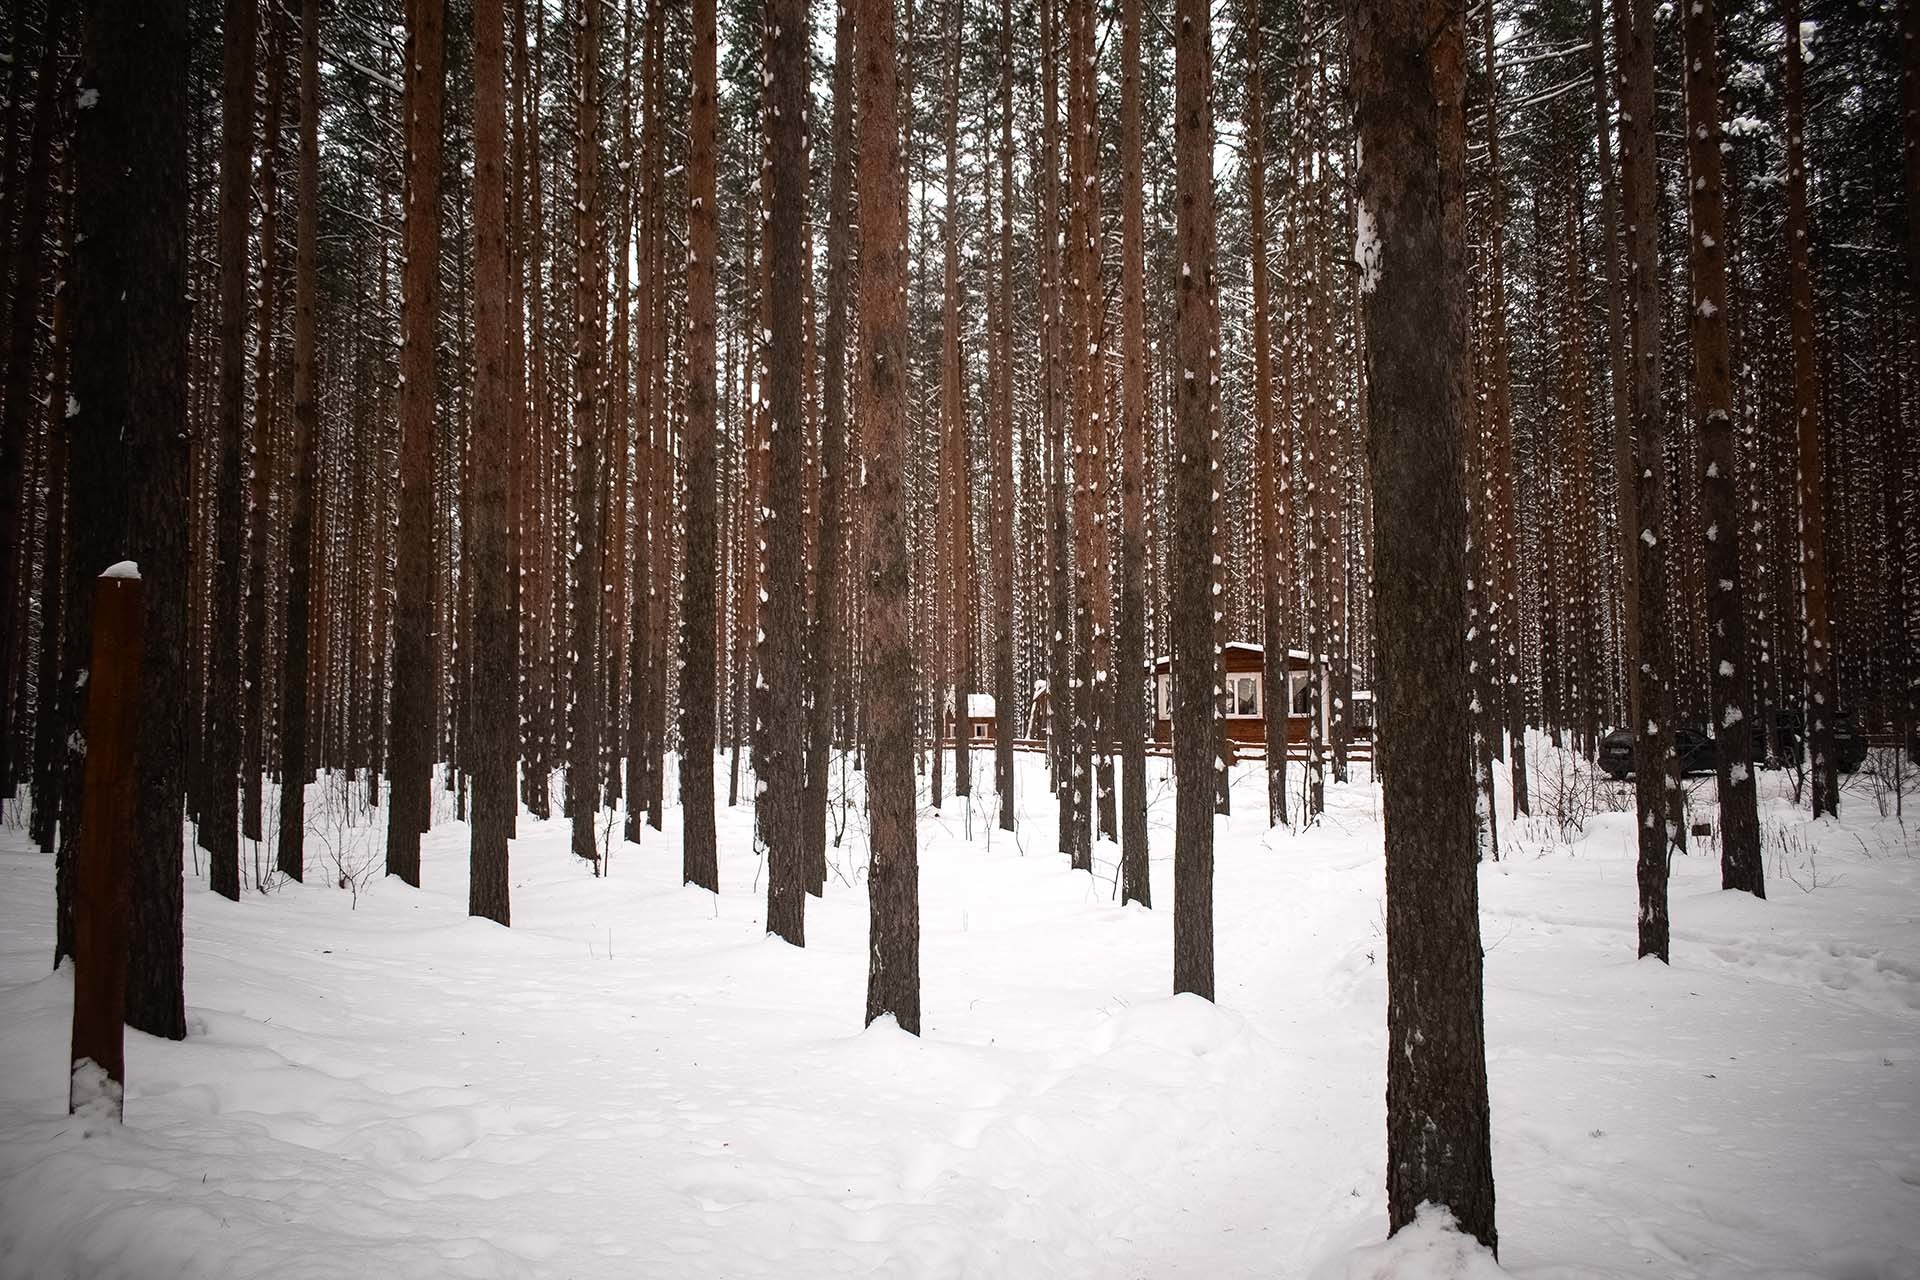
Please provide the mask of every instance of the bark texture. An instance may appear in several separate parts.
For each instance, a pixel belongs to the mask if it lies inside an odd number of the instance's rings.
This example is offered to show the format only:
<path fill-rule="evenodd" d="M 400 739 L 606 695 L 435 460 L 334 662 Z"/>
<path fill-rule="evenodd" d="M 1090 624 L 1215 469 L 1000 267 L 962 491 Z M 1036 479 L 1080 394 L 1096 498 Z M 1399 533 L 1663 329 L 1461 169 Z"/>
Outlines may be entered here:
<path fill-rule="evenodd" d="M 1694 297 L 1690 318 L 1694 365 L 1694 414 L 1700 438 L 1701 490 L 1704 500 L 1709 651 L 1719 804 L 1723 887 L 1765 896 L 1749 716 L 1751 708 L 1744 578 L 1740 550 L 1745 523 L 1739 511 L 1728 324 L 1728 283 L 1715 0 L 1690 0 L 1684 19 L 1692 282 Z"/>
<path fill-rule="evenodd" d="M 860 147 L 859 203 L 862 244 L 858 313 L 863 325 L 865 479 L 862 488 L 866 518 L 864 574 L 867 588 L 868 804 L 870 827 L 870 938 L 866 1020 L 892 1015 L 903 1031 L 920 1032 L 918 860 L 912 753 L 913 682 L 904 491 L 905 438 L 907 421 L 906 184 L 899 114 L 899 77 L 892 0 L 854 0 Z"/>
<path fill-rule="evenodd" d="M 186 0 L 98 0 L 87 7 L 75 94 L 90 106 L 74 113 L 73 412 L 68 418 L 73 522 L 66 621 L 68 725 L 84 725 L 93 578 L 123 558 L 139 564 L 145 596 L 145 628 L 130 894 L 126 1021 L 136 1029 L 170 1039 L 184 1039 L 182 826 L 187 740 L 186 653 L 188 455 L 186 426 L 189 311 L 187 270 L 188 20 Z M 78 835 L 80 758 L 69 767 L 61 841 L 69 851 Z"/>
<path fill-rule="evenodd" d="M 1361 150 L 1359 260 L 1365 297 L 1369 446 L 1376 502 L 1374 545 L 1380 734 L 1394 762 L 1383 782 L 1387 871 L 1388 1026 L 1388 1194 L 1391 1231 L 1409 1224 L 1423 1201 L 1447 1205 L 1465 1231 L 1496 1248 L 1483 1016 L 1465 622 L 1466 505 L 1462 467 L 1468 290 L 1465 236 L 1465 87 L 1462 7 L 1448 0 L 1359 0 L 1353 5 L 1354 85 Z"/>
<path fill-rule="evenodd" d="M 717 45 L 715 0 L 693 0 L 687 282 L 688 306 L 688 366 L 686 446 L 685 571 L 683 575 L 680 788 L 683 811 L 683 882 L 718 890 L 714 774 L 717 660 L 715 399 L 716 109 Z"/>
<path fill-rule="evenodd" d="M 1222 745 L 1216 721 L 1213 573 L 1210 563 L 1213 405 L 1210 304 L 1213 205 L 1210 112 L 1211 53 L 1209 11 L 1205 0 L 1177 0 L 1175 15 L 1176 277 L 1173 345 L 1176 369 L 1173 477 L 1174 511 L 1172 587 L 1173 757 L 1176 783 L 1173 988 L 1214 998 L 1213 873 L 1216 756 Z"/>

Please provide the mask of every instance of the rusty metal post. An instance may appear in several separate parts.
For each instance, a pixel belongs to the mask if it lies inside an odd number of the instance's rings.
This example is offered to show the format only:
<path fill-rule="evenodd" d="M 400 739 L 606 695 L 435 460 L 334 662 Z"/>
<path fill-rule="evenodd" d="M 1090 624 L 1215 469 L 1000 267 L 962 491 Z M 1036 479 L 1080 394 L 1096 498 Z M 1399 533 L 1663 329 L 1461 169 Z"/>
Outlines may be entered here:
<path fill-rule="evenodd" d="M 143 586 L 135 564 L 124 561 L 101 574 L 96 591 L 87 702 L 84 788 L 79 832 L 75 917 L 74 995 L 69 1110 L 103 1116 L 108 1106 L 117 1121 L 123 1113 L 124 1047 L 123 1031 L 127 965 L 128 867 L 133 831 L 136 744 L 143 649 Z"/>

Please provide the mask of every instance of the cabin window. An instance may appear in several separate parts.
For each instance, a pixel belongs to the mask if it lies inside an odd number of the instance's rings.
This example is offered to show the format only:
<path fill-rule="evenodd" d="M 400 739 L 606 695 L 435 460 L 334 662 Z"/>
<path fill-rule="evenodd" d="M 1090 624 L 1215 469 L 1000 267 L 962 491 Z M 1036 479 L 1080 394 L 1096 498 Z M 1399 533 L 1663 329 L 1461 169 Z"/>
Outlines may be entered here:
<path fill-rule="evenodd" d="M 1259 693 L 1259 676 L 1255 674 L 1237 674 L 1228 677 L 1228 715 L 1232 718 L 1258 718 L 1260 714 Z"/>
<path fill-rule="evenodd" d="M 972 726 L 972 737 L 979 739 L 984 739 L 987 735 L 986 731 L 988 726 L 983 722 L 975 722 Z"/>
<path fill-rule="evenodd" d="M 1162 720 L 1171 720 L 1170 674 L 1159 674 L 1156 678 L 1156 718 Z"/>
<path fill-rule="evenodd" d="M 1303 675 L 1293 695 L 1292 704 L 1292 714 L 1299 716 L 1307 716 L 1312 714 L 1312 688 Z"/>

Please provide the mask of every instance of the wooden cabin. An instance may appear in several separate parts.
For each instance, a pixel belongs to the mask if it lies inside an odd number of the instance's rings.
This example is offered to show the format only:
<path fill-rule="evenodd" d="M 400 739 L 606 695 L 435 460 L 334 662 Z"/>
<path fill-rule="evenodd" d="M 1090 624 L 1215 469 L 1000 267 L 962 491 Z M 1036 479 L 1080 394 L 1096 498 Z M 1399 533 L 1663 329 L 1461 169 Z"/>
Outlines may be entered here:
<path fill-rule="evenodd" d="M 1269 700 L 1264 685 L 1264 648 L 1258 644 L 1231 642 L 1222 647 L 1226 679 L 1225 720 L 1228 740 L 1240 744 L 1265 744 L 1268 740 Z M 1303 650 L 1288 650 L 1286 667 L 1287 675 L 1285 737 L 1290 744 L 1307 741 L 1310 705 L 1309 658 Z M 1171 742 L 1171 657 L 1159 657 L 1154 664 L 1154 739 L 1158 744 Z M 1331 679 L 1321 679 L 1322 724 L 1331 724 L 1333 692 Z"/>
<path fill-rule="evenodd" d="M 993 744 L 998 730 L 995 699 L 990 695 L 982 693 L 968 693 L 967 698 L 969 740 L 971 746 L 984 746 Z M 953 742 L 955 730 L 953 694 L 949 692 L 944 703 L 942 734 L 943 742 Z"/>

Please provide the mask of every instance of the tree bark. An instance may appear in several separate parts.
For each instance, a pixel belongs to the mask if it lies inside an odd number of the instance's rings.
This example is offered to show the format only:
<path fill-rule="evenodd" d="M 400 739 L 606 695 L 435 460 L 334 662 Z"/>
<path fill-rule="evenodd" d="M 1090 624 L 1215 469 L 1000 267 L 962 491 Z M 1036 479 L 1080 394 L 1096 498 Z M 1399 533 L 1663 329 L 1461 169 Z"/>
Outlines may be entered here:
<path fill-rule="evenodd" d="M 1279 573 L 1283 550 L 1279 472 L 1287 460 L 1277 454 L 1274 436 L 1268 262 L 1268 234 L 1265 199 L 1265 118 L 1261 0 L 1244 0 L 1246 79 L 1246 162 L 1251 284 L 1251 328 L 1256 466 L 1256 504 L 1258 516 L 1257 573 L 1262 602 L 1263 638 L 1262 710 L 1267 724 L 1266 765 L 1269 827 L 1286 825 L 1287 730 L 1289 679 Z"/>
<path fill-rule="evenodd" d="M 436 739 L 435 726 L 433 475 L 436 383 L 436 332 L 439 309 L 440 199 L 444 81 L 444 0 L 408 0 L 408 28 L 406 140 L 409 163 L 405 204 L 399 406 L 400 432 L 400 486 L 389 736 L 389 801 L 386 870 L 412 886 L 420 882 L 420 835 L 430 826 L 431 776 Z"/>
<path fill-rule="evenodd" d="M 1516 592 L 1517 528 L 1514 452 L 1505 275 L 1505 188 L 1501 164 L 1499 87 L 1495 41 L 1496 18 L 1493 0 L 1488 0 L 1482 17 L 1488 93 L 1486 108 L 1490 195 L 1489 226 L 1489 370 L 1494 443 L 1492 534 L 1492 559 L 1498 576 L 1491 588 L 1499 605 L 1489 620 L 1493 667 L 1488 679 L 1496 700 L 1490 718 L 1496 739 L 1502 727 L 1508 735 L 1511 794 L 1516 817 L 1530 813 L 1525 745 L 1526 705 L 1520 677 L 1522 636 Z"/>
<path fill-rule="evenodd" d="M 1123 0 L 1121 69 L 1122 163 L 1122 349 L 1120 433 L 1122 460 L 1122 523 L 1114 688 L 1115 726 L 1122 756 L 1120 819 L 1122 899 L 1151 907 L 1145 772 L 1147 732 L 1141 686 L 1147 670 L 1144 585 L 1146 553 L 1142 488 L 1146 457 L 1143 131 L 1141 93 L 1141 0 Z"/>
<path fill-rule="evenodd" d="M 1211 383 L 1210 292 L 1213 207 L 1210 113 L 1211 55 L 1209 10 L 1205 0 L 1177 0 L 1175 14 L 1176 281 L 1173 343 L 1176 374 L 1172 631 L 1173 753 L 1176 784 L 1175 853 L 1174 990 L 1214 998 L 1213 865 L 1216 754 L 1221 750 L 1217 713 L 1211 548 L 1213 391 Z"/>
<path fill-rule="evenodd" d="M 1001 0 L 999 41 L 1000 189 L 998 268 L 998 311 L 995 321 L 998 372 L 994 384 L 992 544 L 995 624 L 994 681 L 995 711 L 995 778 L 999 828 L 1011 833 L 1015 828 L 1015 741 L 1019 709 L 1015 673 L 1015 563 L 1013 550 L 1016 499 L 1013 463 L 1014 437 L 1013 389 L 1015 358 L 1013 315 L 1013 104 L 1012 0 Z"/>
<path fill-rule="evenodd" d="M 506 162 L 506 84 L 504 0 L 475 0 L 473 11 L 474 242 L 473 246 L 475 379 L 470 474 L 475 488 L 470 501 L 473 592 L 473 667 L 467 760 L 473 779 L 469 914 L 510 924 L 509 845 L 516 794 L 514 775 L 517 733 L 512 720 L 514 675 L 507 549 L 510 426 L 507 335 L 508 272 Z"/>
<path fill-rule="evenodd" d="M 938 702 L 950 697 L 954 751 L 954 791 L 956 798 L 971 796 L 969 695 L 972 687 L 969 645 L 971 622 L 971 529 L 968 517 L 969 449 L 960 329 L 962 321 L 959 270 L 959 89 L 962 25 L 960 0 L 946 0 L 946 161 L 944 187 L 941 411 L 943 509 L 946 529 L 948 623 L 945 636 L 948 663 L 940 682 L 946 687 Z M 936 725 L 936 750 L 945 729 Z"/>
<path fill-rule="evenodd" d="M 13 253 L 12 293 L 8 316 L 4 400 L 0 407 L 0 550 L 0 610 L 10 620 L 0 638 L 0 797 L 12 799 L 17 763 L 14 758 L 15 708 L 12 696 L 16 664 L 25 664 L 25 646 L 14 646 L 12 618 L 25 619 L 26 574 L 19 571 L 25 564 L 24 466 L 29 418 L 33 404 L 32 379 L 45 271 L 45 231 L 52 178 L 51 157 L 56 118 L 59 57 L 66 21 L 67 0 L 50 0 L 42 26 L 31 136 L 19 235 Z M 23 29 L 15 27 L 15 58 L 20 57 Z M 15 186 L 10 162 L 3 176 L 10 191 Z M 0 221 L 0 239 L 4 239 L 9 224 Z"/>
<path fill-rule="evenodd" d="M 299 111 L 300 149 L 297 205 L 293 404 L 295 476 L 291 492 L 286 557 L 287 588 L 281 693 L 280 770 L 281 789 L 277 852 L 278 868 L 297 882 L 304 877 L 304 789 L 309 773 L 307 757 L 307 703 L 309 683 L 309 568 L 312 556 L 312 501 L 315 484 L 317 440 L 316 379 L 316 340 L 318 188 L 318 0 L 303 0 L 301 15 Z M 375 571 L 377 583 L 384 565 L 384 553 Z M 374 464 L 384 470 L 383 459 Z"/>
<path fill-rule="evenodd" d="M 1370 456 L 1376 503 L 1374 545 L 1380 734 L 1394 762 L 1382 783 L 1386 820 L 1388 993 L 1388 1194 L 1391 1231 L 1409 1224 L 1422 1202 L 1446 1205 L 1466 1232 L 1497 1248 L 1484 1039 L 1465 629 L 1466 508 L 1461 453 L 1468 371 L 1466 345 L 1468 283 L 1465 237 L 1465 63 L 1462 6 L 1447 0 L 1357 0 L 1351 10 L 1356 120 L 1364 162 L 1359 175 L 1361 219 L 1357 248 L 1365 300 Z"/>
<path fill-rule="evenodd" d="M 1747 671 L 1746 597 L 1740 551 L 1745 524 L 1739 511 L 1728 324 L 1727 254 L 1720 124 L 1715 0 L 1691 0 L 1684 19 L 1692 281 L 1695 298 L 1690 317 L 1694 363 L 1694 408 L 1700 440 L 1701 488 L 1705 501 L 1711 679 L 1714 705 L 1723 887 L 1765 895 L 1748 716 L 1753 708 Z"/>
<path fill-rule="evenodd" d="M 601 260 L 601 199 L 599 187 L 601 3 L 587 0 L 575 25 L 574 64 L 578 96 L 574 156 L 574 339 L 576 352 L 573 404 L 574 450 L 570 468 L 574 535 L 571 565 L 569 747 L 566 801 L 573 855 L 602 868 L 594 822 L 598 816 L 603 693 L 601 686 L 602 557 L 601 356 L 604 281 Z"/>
<path fill-rule="evenodd" d="M 835 742 L 835 711 L 841 696 L 843 569 L 847 538 L 844 497 L 848 426 L 847 396 L 848 295 L 851 275 L 854 151 L 852 105 L 853 16 L 844 4 L 836 8 L 832 114 L 832 157 L 827 225 L 827 311 L 823 352 L 824 373 L 820 438 L 821 472 L 818 552 L 815 566 L 813 614 L 810 625 L 810 659 L 813 669 L 809 727 L 807 828 L 809 892 L 819 897 L 825 888 L 829 773 Z"/>
<path fill-rule="evenodd" d="M 770 281 L 770 417 L 766 601 L 761 679 L 769 693 L 762 703 L 765 733 L 755 742 L 756 823 L 768 857 L 768 931 L 796 946 L 803 946 L 807 855 L 805 827 L 805 690 L 806 588 L 804 573 L 804 293 L 799 283 L 804 275 L 808 177 L 807 126 L 809 70 L 807 0 L 770 0 L 768 130 L 772 160 L 766 259 Z"/>
<path fill-rule="evenodd" d="M 868 641 L 865 666 L 871 750 L 867 771 L 870 836 L 870 939 L 866 1021 L 892 1015 L 903 1031 L 920 1032 L 918 859 L 912 760 L 912 663 L 903 472 L 907 409 L 905 284 L 906 186 L 899 118 L 899 79 L 892 0 L 855 0 L 860 149 L 859 220 L 862 231 L 859 315 L 863 325 L 865 471 L 862 486 L 866 521 L 864 570 L 868 591 Z"/>
<path fill-rule="evenodd" d="M 269 516 L 276 459 L 273 447 L 276 369 L 275 348 L 279 300 L 278 207 L 278 161 L 284 77 L 284 24 L 276 6 L 269 18 L 266 93 L 258 187 L 261 205 L 260 262 L 260 295 L 256 313 L 256 347 L 249 511 L 249 541 L 243 679 L 246 697 L 241 765 L 242 835 L 256 842 L 263 841 L 262 798 L 268 704 L 265 675 L 268 669 L 267 588 L 270 548 Z"/>
<path fill-rule="evenodd" d="M 1630 344 L 1629 415 L 1632 426 L 1632 471 L 1637 550 L 1637 613 L 1629 647 L 1629 669 L 1637 689 L 1634 764 L 1636 779 L 1639 908 L 1638 954 L 1668 960 L 1669 924 L 1667 904 L 1668 846 L 1673 837 L 1667 793 L 1671 727 L 1663 721 L 1670 666 L 1665 597 L 1665 467 L 1661 407 L 1660 284 L 1657 249 L 1652 0 L 1615 0 L 1615 41 L 1619 66 L 1623 208 L 1628 234 L 1628 315 Z"/>
<path fill-rule="evenodd" d="M 119 559 L 138 563 L 146 596 L 134 846 L 131 865 L 126 1017 L 130 1026 L 164 1038 L 184 1039 L 182 813 L 188 713 L 185 656 L 193 646 L 186 632 L 188 475 L 187 416 L 188 15 L 185 0 L 97 0 L 87 7 L 76 93 L 74 133 L 73 409 L 69 418 L 73 548 L 67 567 L 68 725 L 84 725 L 93 578 Z M 76 756 L 68 775 L 61 839 L 69 857 L 76 837 L 82 760 Z"/>
<path fill-rule="evenodd" d="M 1801 559 L 1804 600 L 1808 740 L 1811 756 L 1811 799 L 1813 815 L 1838 814 L 1838 769 L 1833 744 L 1833 719 L 1836 709 L 1832 654 L 1819 374 L 1815 342 L 1806 181 L 1800 0 L 1786 0 L 1786 217 L 1790 286 L 1790 325 L 1793 367 L 1793 399 L 1797 434 Z"/>
<path fill-rule="evenodd" d="M 686 453 L 686 571 L 683 577 L 680 790 L 683 813 L 683 881 L 718 892 L 714 780 L 717 653 L 715 442 L 716 227 L 717 41 L 715 0 L 692 0 L 692 93 L 688 179 L 688 343 Z"/>
<path fill-rule="evenodd" d="M 241 492 L 241 439 L 245 411 L 249 196 L 251 177 L 257 7 L 254 0 L 225 0 L 221 159 L 219 169 L 220 349 L 211 630 L 214 637 L 240 634 Z M 203 760 L 207 808 L 200 814 L 199 839 L 209 854 L 209 879 L 213 891 L 236 901 L 240 891 L 237 781 L 240 769 L 240 686 L 238 665 L 228 660 L 209 663 L 209 714 Z"/>

